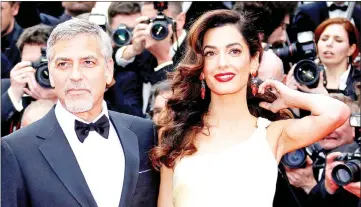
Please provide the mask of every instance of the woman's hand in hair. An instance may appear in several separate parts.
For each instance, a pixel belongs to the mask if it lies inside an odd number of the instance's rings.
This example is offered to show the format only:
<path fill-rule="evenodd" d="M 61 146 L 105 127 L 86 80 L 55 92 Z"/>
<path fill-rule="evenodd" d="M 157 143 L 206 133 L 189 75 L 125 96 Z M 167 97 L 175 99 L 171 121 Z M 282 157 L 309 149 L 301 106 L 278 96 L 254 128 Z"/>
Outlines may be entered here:
<path fill-rule="evenodd" d="M 288 87 L 281 82 L 276 80 L 270 79 L 269 79 L 265 81 L 259 86 L 258 92 L 263 95 L 267 90 L 275 95 L 277 98 L 274 102 L 270 103 L 266 102 L 262 102 L 258 105 L 261 107 L 271 111 L 274 113 L 276 113 L 283 109 L 289 108 L 290 107 L 288 103 L 294 96 L 293 94 L 298 92 Z"/>

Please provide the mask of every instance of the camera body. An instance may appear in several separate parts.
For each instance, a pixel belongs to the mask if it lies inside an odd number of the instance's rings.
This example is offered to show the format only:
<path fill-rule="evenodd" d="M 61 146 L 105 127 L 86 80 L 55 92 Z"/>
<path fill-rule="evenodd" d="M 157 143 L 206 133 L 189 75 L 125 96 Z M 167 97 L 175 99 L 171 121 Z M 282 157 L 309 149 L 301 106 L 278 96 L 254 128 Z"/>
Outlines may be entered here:
<path fill-rule="evenodd" d="M 48 65 L 48 61 L 46 55 L 46 48 L 44 47 L 42 48 L 41 49 L 41 57 L 36 62 L 32 62 L 32 64 L 31 66 L 36 70 L 35 74 L 35 78 L 41 87 L 46 88 L 52 88 L 51 84 L 50 83 Z"/>
<path fill-rule="evenodd" d="M 333 179 L 338 185 L 343 186 L 348 184 L 352 182 L 356 182 L 360 181 L 361 165 L 361 155 L 360 148 L 359 148 L 353 153 L 343 153 L 338 157 L 334 160 L 337 161 L 342 161 L 345 163 L 337 165 L 333 169 L 331 175 Z"/>
<path fill-rule="evenodd" d="M 158 12 L 156 17 L 147 21 L 143 22 L 149 24 L 149 23 L 153 23 L 153 25 L 151 29 L 151 34 L 152 38 L 158 41 L 165 39 L 168 35 L 169 34 L 168 25 L 171 24 L 174 32 L 175 30 L 176 32 L 176 22 L 171 18 L 167 16 L 163 13 L 164 10 L 168 8 L 168 2 L 154 2 L 154 7 Z"/>
<path fill-rule="evenodd" d="M 97 24 L 99 26 L 106 32 L 107 31 L 106 27 L 107 29 L 107 18 L 104 14 L 98 13 L 91 13 L 89 16 L 88 20 L 93 23 Z"/>
<path fill-rule="evenodd" d="M 297 34 L 297 42 L 293 43 L 289 46 L 281 48 L 277 48 L 273 49 L 276 55 L 284 62 L 296 62 L 294 72 L 294 76 L 297 82 L 307 86 L 310 88 L 314 88 L 318 86 L 320 76 L 320 72 L 324 70 L 324 66 L 322 64 L 318 64 L 314 63 L 317 55 L 316 45 L 314 42 L 313 32 L 309 31 L 305 31 Z M 327 84 L 325 71 L 324 74 L 324 83 L 322 84 L 326 85 Z"/>

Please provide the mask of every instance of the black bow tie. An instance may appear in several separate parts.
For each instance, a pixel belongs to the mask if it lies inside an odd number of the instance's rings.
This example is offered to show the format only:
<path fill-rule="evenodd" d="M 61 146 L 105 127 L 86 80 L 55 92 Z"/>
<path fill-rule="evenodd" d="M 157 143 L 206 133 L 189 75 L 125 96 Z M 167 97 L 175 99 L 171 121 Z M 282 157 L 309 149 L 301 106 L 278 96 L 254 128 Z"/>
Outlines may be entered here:
<path fill-rule="evenodd" d="M 84 123 L 77 120 L 75 120 L 75 131 L 77 135 L 80 142 L 83 143 L 86 137 L 88 136 L 89 132 L 94 130 L 95 131 L 107 140 L 109 133 L 109 128 L 110 126 L 109 121 L 106 115 L 103 115 L 99 120 L 94 123 L 89 123 L 91 124 Z"/>
<path fill-rule="evenodd" d="M 330 11 L 339 10 L 346 11 L 348 7 L 346 6 L 348 5 L 344 5 L 340 6 L 336 4 L 333 3 L 329 8 Z"/>

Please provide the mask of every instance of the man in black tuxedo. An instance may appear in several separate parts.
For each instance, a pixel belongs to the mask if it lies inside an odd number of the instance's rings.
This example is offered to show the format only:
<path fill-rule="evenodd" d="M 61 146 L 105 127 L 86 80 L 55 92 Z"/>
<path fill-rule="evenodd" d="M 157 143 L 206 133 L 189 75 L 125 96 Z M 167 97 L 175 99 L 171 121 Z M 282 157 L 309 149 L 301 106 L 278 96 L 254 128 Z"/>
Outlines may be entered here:
<path fill-rule="evenodd" d="M 349 2 L 327 2 L 322 1 L 307 4 L 303 4 L 299 6 L 295 13 L 292 24 L 296 27 L 297 32 L 305 31 L 309 29 L 313 31 L 317 28 L 317 26 L 329 18 L 338 17 L 343 17 L 346 13 Z M 361 16 L 361 10 L 360 6 L 356 4 L 353 11 L 352 16 L 352 24 L 353 22 L 360 32 Z"/>
<path fill-rule="evenodd" d="M 113 66 L 111 42 L 106 33 L 97 25 L 81 19 L 73 19 L 58 25 L 52 32 L 47 43 L 47 55 L 49 62 L 50 81 L 58 96 L 58 103 L 44 118 L 8 136 L 1 139 L 2 173 L 1 193 L 2 198 L 1 202 L 2 206 L 60 206 L 106 206 L 156 206 L 159 186 L 159 175 L 152 170 L 148 155 L 148 151 L 155 145 L 156 135 L 152 122 L 136 117 L 109 111 L 103 98 L 106 85 L 111 83 L 113 76 Z"/>

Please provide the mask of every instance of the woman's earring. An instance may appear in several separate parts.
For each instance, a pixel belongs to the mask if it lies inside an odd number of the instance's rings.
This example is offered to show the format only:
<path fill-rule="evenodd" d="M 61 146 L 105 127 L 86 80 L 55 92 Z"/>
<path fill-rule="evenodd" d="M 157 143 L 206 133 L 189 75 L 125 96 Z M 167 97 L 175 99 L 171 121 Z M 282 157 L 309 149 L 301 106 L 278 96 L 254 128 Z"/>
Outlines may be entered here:
<path fill-rule="evenodd" d="M 201 98 L 204 99 L 205 97 L 205 92 L 206 88 L 205 90 L 205 84 L 204 77 L 201 76 L 200 78 L 201 82 Z"/>
<path fill-rule="evenodd" d="M 252 94 L 255 96 L 258 92 L 257 81 L 256 77 L 257 75 L 257 71 L 253 72 L 251 74 L 251 86 Z"/>

